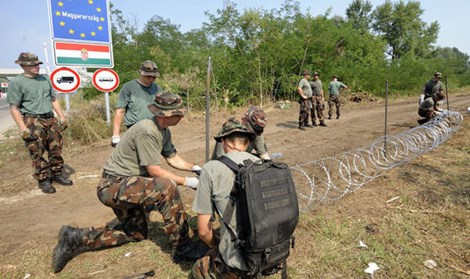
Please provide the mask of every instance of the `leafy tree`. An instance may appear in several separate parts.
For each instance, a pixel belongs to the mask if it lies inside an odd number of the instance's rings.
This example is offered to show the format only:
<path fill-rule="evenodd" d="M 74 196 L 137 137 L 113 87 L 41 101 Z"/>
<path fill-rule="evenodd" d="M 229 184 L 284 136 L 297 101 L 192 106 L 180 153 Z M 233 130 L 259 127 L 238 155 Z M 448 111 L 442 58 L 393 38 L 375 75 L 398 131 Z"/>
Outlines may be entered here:
<path fill-rule="evenodd" d="M 361 33 L 365 33 L 369 31 L 372 20 L 372 15 L 371 17 L 372 9 L 372 4 L 368 1 L 358 0 L 354 0 L 348 7 L 346 10 L 346 16 L 349 22 L 353 28 Z"/>

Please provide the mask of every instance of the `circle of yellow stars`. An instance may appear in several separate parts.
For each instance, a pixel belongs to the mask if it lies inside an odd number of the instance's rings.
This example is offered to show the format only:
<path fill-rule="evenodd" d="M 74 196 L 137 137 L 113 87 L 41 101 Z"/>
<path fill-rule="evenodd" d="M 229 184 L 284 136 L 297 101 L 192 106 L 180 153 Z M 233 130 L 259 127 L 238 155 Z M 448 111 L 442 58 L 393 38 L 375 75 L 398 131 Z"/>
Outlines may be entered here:
<path fill-rule="evenodd" d="M 63 7 L 64 5 L 65 4 L 61 1 L 60 1 L 56 4 L 60 7 Z M 66 23 L 64 21 L 60 21 L 59 24 L 60 26 L 65 27 Z M 95 31 L 91 31 L 89 35 L 93 37 L 96 36 L 96 32 Z M 69 34 L 75 34 L 75 30 L 71 29 L 68 30 Z M 101 25 L 100 25 L 97 27 L 99 31 L 102 31 L 103 30 L 103 26 Z M 86 36 L 86 34 L 82 32 L 80 35 L 81 38 L 85 38 Z M 56 16 L 60 16 L 61 14 L 61 12 L 60 11 L 56 11 L 55 14 Z M 99 20 L 100 22 L 104 22 L 105 20 L 105 18 L 104 17 L 100 17 Z M 102 9 L 98 7 L 97 6 L 96 10 L 98 13 L 102 11 Z M 88 4 L 91 5 L 93 4 L 93 0 L 88 0 Z"/>

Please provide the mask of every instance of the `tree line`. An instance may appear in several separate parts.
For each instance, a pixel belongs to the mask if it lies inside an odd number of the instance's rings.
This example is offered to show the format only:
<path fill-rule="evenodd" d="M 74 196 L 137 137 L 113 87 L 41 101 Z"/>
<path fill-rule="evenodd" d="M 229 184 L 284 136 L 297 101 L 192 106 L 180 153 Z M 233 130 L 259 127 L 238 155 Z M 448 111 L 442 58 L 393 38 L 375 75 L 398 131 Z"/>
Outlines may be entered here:
<path fill-rule="evenodd" d="M 138 65 L 148 59 L 157 62 L 162 75 L 158 82 L 163 88 L 183 95 L 193 107 L 203 106 L 202 98 L 205 94 L 209 56 L 211 60 L 211 96 L 217 104 L 225 103 L 234 106 L 266 100 L 272 101 L 297 98 L 295 88 L 303 70 L 318 71 L 325 84 L 335 74 L 355 92 L 365 92 L 377 96 L 385 95 L 385 81 L 389 81 L 391 92 L 402 95 L 419 94 L 423 85 L 436 70 L 448 77 L 449 87 L 457 88 L 470 85 L 469 56 L 456 48 L 435 46 L 439 31 L 439 25 L 437 21 L 428 24 L 422 21 L 423 10 L 419 1 L 397 2 L 386 1 L 374 9 L 370 2 L 365 0 L 353 0 L 345 10 L 345 16 L 331 16 L 330 9 L 316 17 L 301 9 L 299 2 L 292 0 L 286 0 L 279 9 L 249 9 L 239 12 L 235 3 L 229 2 L 214 14 L 206 13 L 208 19 L 201 27 L 182 33 L 178 25 L 160 15 L 155 15 L 145 23 L 143 30 L 139 31 L 135 23 L 125 17 L 123 12 L 111 6 L 113 49 L 115 61 L 115 69 L 120 75 L 122 83 L 136 77 Z M 93 96 L 97 94 L 89 90 L 88 95 Z"/>

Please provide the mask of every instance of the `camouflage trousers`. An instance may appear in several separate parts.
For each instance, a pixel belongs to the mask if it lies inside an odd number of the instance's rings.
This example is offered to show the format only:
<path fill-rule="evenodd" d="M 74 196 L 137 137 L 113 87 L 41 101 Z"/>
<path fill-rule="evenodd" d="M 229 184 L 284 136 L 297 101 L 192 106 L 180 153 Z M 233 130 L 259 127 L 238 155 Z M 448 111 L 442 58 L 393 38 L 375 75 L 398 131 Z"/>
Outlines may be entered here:
<path fill-rule="evenodd" d="M 214 247 L 203 257 L 197 260 L 193 266 L 189 278 L 194 279 L 231 279 L 252 278 L 241 274 L 232 270 L 225 264 L 221 258 L 218 248 Z"/>
<path fill-rule="evenodd" d="M 331 118 L 333 113 L 333 106 L 337 107 L 336 108 L 336 115 L 338 119 L 340 116 L 340 109 L 341 105 L 340 96 L 339 94 L 333 94 L 335 95 L 330 95 L 328 102 L 329 109 L 328 114 L 330 119 Z"/>
<path fill-rule="evenodd" d="M 106 226 L 97 228 L 92 227 L 84 230 L 85 235 L 83 244 L 92 250 L 120 245 L 129 242 L 141 241 L 148 237 L 148 229 L 147 225 L 148 217 L 148 207 L 159 211 L 163 218 L 165 225 L 164 229 L 170 236 L 170 241 L 174 248 L 179 241 L 188 238 L 187 218 L 180 195 L 176 183 L 168 179 L 160 178 L 132 177 L 110 177 L 106 178 L 102 178 L 97 188 L 97 194 L 100 201 L 105 205 L 112 208 L 119 222 L 115 224 L 108 223 Z"/>
<path fill-rule="evenodd" d="M 29 141 L 25 141 L 25 147 L 28 149 L 34 170 L 34 178 L 40 181 L 48 179 L 49 175 L 60 175 L 63 167 L 64 161 L 61 155 L 62 151 L 63 140 L 58 122 L 56 118 L 49 118 L 47 119 L 30 116 L 24 116 L 24 121 L 27 127 L 35 139 Z M 45 153 L 48 152 L 48 159 L 45 158 Z"/>
<path fill-rule="evenodd" d="M 434 108 L 430 108 L 425 110 L 421 109 L 418 112 L 419 116 L 423 117 L 428 121 L 437 116 L 435 109 L 434 111 Z"/>
<path fill-rule="evenodd" d="M 320 96 L 313 96 L 312 99 L 312 108 L 311 115 L 312 123 L 315 123 L 316 121 L 317 116 L 319 120 L 322 121 L 324 120 L 324 113 L 323 115 L 324 107 L 324 99 Z"/>
<path fill-rule="evenodd" d="M 299 119 L 299 125 L 304 125 L 308 124 L 309 117 L 309 113 L 311 116 L 313 113 L 313 109 L 312 100 L 313 99 L 309 98 L 306 99 L 300 98 L 299 102 L 300 106 Z"/>

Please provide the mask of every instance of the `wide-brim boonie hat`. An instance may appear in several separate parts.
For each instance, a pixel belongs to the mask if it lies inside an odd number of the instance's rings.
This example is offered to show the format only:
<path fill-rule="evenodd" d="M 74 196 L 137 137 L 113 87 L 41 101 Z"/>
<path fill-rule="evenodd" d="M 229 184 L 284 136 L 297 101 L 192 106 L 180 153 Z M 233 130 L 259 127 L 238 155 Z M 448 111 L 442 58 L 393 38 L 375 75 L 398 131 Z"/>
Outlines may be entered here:
<path fill-rule="evenodd" d="M 183 105 L 181 97 L 175 94 L 168 92 L 162 92 L 157 94 L 153 103 L 146 107 L 154 114 L 159 117 L 168 117 L 176 115 L 179 116 L 184 116 L 186 112 L 186 108 Z"/>
<path fill-rule="evenodd" d="M 303 75 L 311 75 L 311 72 L 307 70 L 305 70 L 304 72 L 303 70 Z"/>
<path fill-rule="evenodd" d="M 248 128 L 245 123 L 243 125 L 243 121 L 234 117 L 231 117 L 224 123 L 221 129 L 218 134 L 213 138 L 217 141 L 221 141 L 222 139 L 223 138 L 228 136 L 233 133 L 237 133 L 246 134 L 251 141 L 255 138 L 255 133 L 249 129 Z"/>
<path fill-rule="evenodd" d="M 156 77 L 159 76 L 159 71 L 157 66 L 155 62 L 148 60 L 147 60 L 143 62 L 139 70 L 139 72 L 141 75 L 148 76 L 152 76 Z"/>
<path fill-rule="evenodd" d="M 38 59 L 38 56 L 32 53 L 28 52 L 23 52 L 19 54 L 18 59 L 14 62 L 17 64 L 27 66 L 31 66 L 41 64 L 43 64 L 43 62 Z"/>

